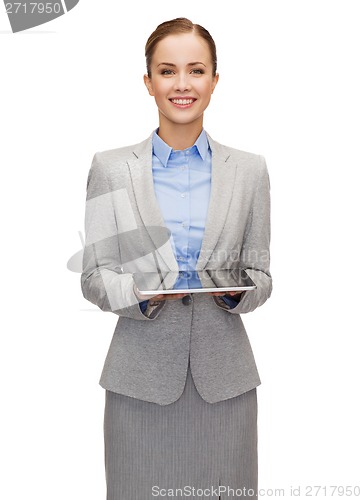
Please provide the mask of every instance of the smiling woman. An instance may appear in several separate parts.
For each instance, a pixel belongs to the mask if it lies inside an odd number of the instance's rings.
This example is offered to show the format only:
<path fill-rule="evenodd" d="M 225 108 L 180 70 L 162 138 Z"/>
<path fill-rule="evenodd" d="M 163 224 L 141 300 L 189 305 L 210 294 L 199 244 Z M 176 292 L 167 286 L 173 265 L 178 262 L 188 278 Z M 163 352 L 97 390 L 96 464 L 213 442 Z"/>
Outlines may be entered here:
<path fill-rule="evenodd" d="M 193 30 L 191 32 L 170 34 L 159 40 L 156 46 L 150 41 L 145 52 L 152 51 L 152 56 L 146 57 L 148 61 L 148 74 L 143 77 L 150 95 L 154 97 L 159 111 L 159 129 L 158 134 L 164 141 L 175 149 L 184 149 L 193 145 L 202 128 L 203 114 L 209 104 L 211 96 L 216 86 L 219 76 L 216 72 L 216 59 L 214 50 L 210 52 L 210 43 Z M 175 135 L 175 127 L 179 130 Z M 179 113 L 182 109 L 186 113 Z"/>
<path fill-rule="evenodd" d="M 178 18 L 159 25 L 147 40 L 144 82 L 158 109 L 159 125 L 145 141 L 135 145 L 96 153 L 88 176 L 84 257 L 81 284 L 84 297 L 104 310 L 116 313 L 119 317 L 99 383 L 105 390 L 104 434 L 107 500 L 150 500 L 157 491 L 168 491 L 170 496 L 190 499 L 190 491 L 197 491 L 197 498 L 217 497 L 221 499 L 240 498 L 242 490 L 250 498 L 257 498 L 257 387 L 260 381 L 252 350 L 240 315 L 254 310 L 268 299 L 273 288 L 269 268 L 270 214 L 269 179 L 264 156 L 228 147 L 213 140 L 203 127 L 203 116 L 218 82 L 216 50 L 212 37 L 206 29 L 184 18 Z M 185 277 L 185 272 L 243 268 L 258 288 L 240 293 L 177 293 L 186 288 L 192 288 Z M 174 286 L 175 292 L 151 297 L 140 294 L 134 283 L 134 272 L 156 271 L 145 256 L 148 231 L 159 273 L 174 271 L 180 275 Z M 150 230 L 156 226 L 169 231 L 171 238 L 159 248 Z M 136 246 L 127 235 L 138 230 L 143 234 Z M 131 252 L 135 258 L 130 262 L 121 262 Z"/>

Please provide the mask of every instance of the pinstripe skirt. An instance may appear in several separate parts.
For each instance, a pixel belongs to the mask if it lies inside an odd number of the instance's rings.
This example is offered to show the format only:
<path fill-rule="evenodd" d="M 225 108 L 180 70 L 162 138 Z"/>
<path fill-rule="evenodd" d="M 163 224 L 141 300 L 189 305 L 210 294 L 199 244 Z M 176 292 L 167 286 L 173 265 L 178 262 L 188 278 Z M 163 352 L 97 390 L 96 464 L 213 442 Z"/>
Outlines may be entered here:
<path fill-rule="evenodd" d="M 256 388 L 238 396 L 226 400 L 211 404 L 202 399 L 195 387 L 189 366 L 184 391 L 180 398 L 174 403 L 164 406 L 140 400 L 105 390 L 104 433 L 105 468 L 107 488 L 107 500 L 151 500 L 155 498 L 202 499 L 256 498 L 258 469 L 257 460 L 257 397 Z"/>

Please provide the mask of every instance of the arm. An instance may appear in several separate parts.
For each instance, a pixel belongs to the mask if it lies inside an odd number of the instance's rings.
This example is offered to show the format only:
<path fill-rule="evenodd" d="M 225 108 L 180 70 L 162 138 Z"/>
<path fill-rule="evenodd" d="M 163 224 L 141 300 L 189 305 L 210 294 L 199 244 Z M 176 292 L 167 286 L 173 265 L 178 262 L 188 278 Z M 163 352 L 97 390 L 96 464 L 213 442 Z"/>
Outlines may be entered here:
<path fill-rule="evenodd" d="M 246 292 L 243 292 L 234 296 L 227 294 L 220 296 L 222 299 L 230 308 L 231 309 L 237 306 L 240 300 L 242 294 Z"/>
<path fill-rule="evenodd" d="M 244 237 L 240 260 L 240 266 L 244 268 L 248 274 L 257 286 L 256 290 L 247 291 L 241 294 L 238 304 L 234 307 L 230 309 L 220 297 L 214 297 L 216 304 L 231 313 L 236 314 L 248 313 L 260 306 L 270 297 L 272 290 L 272 280 L 269 269 L 270 263 L 270 256 L 269 252 L 270 240 L 270 188 L 269 177 L 264 156 L 260 156 L 260 171 L 257 185 L 256 185 L 248 222 Z"/>
<path fill-rule="evenodd" d="M 156 318 L 165 303 L 161 303 L 156 307 L 148 307 L 143 314 L 140 307 L 138 298 L 134 292 L 134 281 L 131 273 L 124 273 L 121 264 L 121 258 L 118 240 L 118 231 L 112 199 L 112 192 L 105 168 L 102 164 L 97 152 L 94 156 L 87 180 L 87 191 L 85 217 L 85 245 L 83 259 L 83 265 L 81 277 L 81 288 L 84 297 L 104 311 L 109 311 L 118 315 L 140 320 L 152 320 Z"/>

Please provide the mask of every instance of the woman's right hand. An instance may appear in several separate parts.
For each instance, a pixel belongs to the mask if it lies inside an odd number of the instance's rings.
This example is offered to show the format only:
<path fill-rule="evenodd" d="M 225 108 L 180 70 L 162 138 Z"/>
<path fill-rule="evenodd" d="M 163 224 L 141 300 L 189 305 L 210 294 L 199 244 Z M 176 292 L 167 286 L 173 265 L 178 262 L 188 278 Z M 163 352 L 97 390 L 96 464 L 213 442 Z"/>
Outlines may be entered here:
<path fill-rule="evenodd" d="M 165 294 L 152 295 L 154 296 L 140 294 L 136 286 L 134 284 L 134 292 L 137 297 L 140 301 L 151 300 L 157 301 L 168 300 L 175 300 L 180 299 L 185 296 L 189 294 L 185 293 Z"/>
<path fill-rule="evenodd" d="M 152 297 L 152 300 L 172 300 L 181 299 L 185 296 L 190 294 L 183 293 L 179 293 L 177 294 L 161 294 Z"/>

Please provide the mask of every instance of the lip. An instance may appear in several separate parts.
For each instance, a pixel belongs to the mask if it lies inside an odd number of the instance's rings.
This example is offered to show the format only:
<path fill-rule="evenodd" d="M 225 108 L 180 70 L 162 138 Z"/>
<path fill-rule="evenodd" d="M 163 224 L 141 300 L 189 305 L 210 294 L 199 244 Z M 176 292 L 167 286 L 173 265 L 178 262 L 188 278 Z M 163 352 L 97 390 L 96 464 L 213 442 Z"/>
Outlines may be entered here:
<path fill-rule="evenodd" d="M 176 96 L 178 97 L 173 97 L 169 98 L 169 100 L 173 106 L 174 106 L 180 109 L 185 109 L 189 108 L 195 103 L 197 99 L 191 96 Z M 177 104 L 173 102 L 172 103 L 172 99 L 178 99 L 176 100 L 185 99 L 192 99 L 193 101 L 192 103 L 183 105 L 181 104 Z"/>

